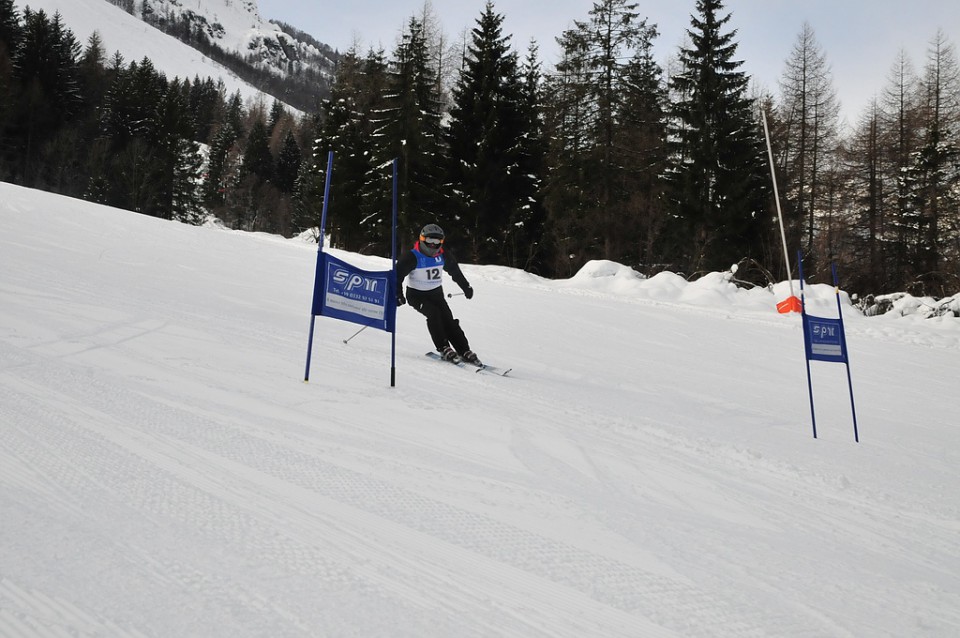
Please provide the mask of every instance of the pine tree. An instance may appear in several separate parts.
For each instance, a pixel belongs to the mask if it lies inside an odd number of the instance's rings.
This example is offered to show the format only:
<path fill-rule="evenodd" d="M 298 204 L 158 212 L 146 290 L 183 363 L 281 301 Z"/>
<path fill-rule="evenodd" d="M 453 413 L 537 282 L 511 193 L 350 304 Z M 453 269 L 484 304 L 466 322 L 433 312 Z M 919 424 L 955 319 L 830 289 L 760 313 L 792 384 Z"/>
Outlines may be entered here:
<path fill-rule="evenodd" d="M 22 29 L 19 14 L 12 0 L 0 0 L 0 179 L 9 179 L 8 174 L 13 172 L 13 167 L 16 163 L 16 107 L 20 98 L 20 85 L 15 76 L 14 61 L 19 43 L 22 37 Z"/>
<path fill-rule="evenodd" d="M 960 69 L 954 48 L 939 30 L 928 50 L 927 62 L 921 82 L 921 144 L 906 172 L 909 208 L 914 214 L 915 223 L 909 240 L 913 247 L 912 270 L 916 275 L 917 292 L 942 296 L 949 295 L 960 280 L 960 138 Z"/>
<path fill-rule="evenodd" d="M 82 77 L 82 82 L 85 92 L 85 101 L 91 105 L 98 105 L 102 103 L 107 88 L 106 53 L 100 33 L 95 30 L 89 37 L 81 58 L 79 64 Z"/>
<path fill-rule="evenodd" d="M 286 113 L 283 103 L 275 99 L 273 102 L 271 107 L 267 125 L 269 134 L 272 136 L 276 128 Z"/>
<path fill-rule="evenodd" d="M 192 113 L 188 107 L 188 94 L 182 90 L 183 84 L 176 77 L 167 88 L 157 108 L 157 125 L 151 141 L 157 152 L 157 162 L 156 177 L 160 199 L 155 212 L 157 216 L 193 224 L 201 223 L 203 217 L 198 186 L 201 162 L 198 145 L 192 138 L 195 128 Z"/>
<path fill-rule="evenodd" d="M 803 247 L 807 272 L 814 273 L 820 256 L 825 264 L 831 256 L 815 254 L 814 240 L 819 228 L 819 220 L 828 214 L 825 205 L 827 174 L 826 168 L 837 154 L 839 105 L 832 83 L 826 58 L 809 23 L 804 24 L 786 64 L 786 69 L 780 83 L 783 100 L 783 129 L 787 138 L 781 142 L 785 151 L 783 202 L 788 245 Z"/>
<path fill-rule="evenodd" d="M 392 215 L 393 207 L 392 157 L 385 158 L 375 141 L 375 132 L 380 125 L 378 121 L 388 107 L 387 98 L 390 75 L 386 52 L 382 49 L 369 49 L 363 60 L 356 78 L 356 111 L 361 119 L 354 128 L 356 137 L 352 147 L 358 150 L 352 156 L 353 173 L 359 186 L 360 239 L 363 252 L 371 252 L 383 245 Z"/>
<path fill-rule="evenodd" d="M 146 139 L 138 137 L 133 139 L 111 158 L 112 162 L 108 177 L 112 184 L 115 199 L 110 202 L 111 205 L 140 213 L 154 215 L 157 203 L 161 196 L 161 183 L 156 179 L 157 169 L 157 159 L 155 150 Z"/>
<path fill-rule="evenodd" d="M 238 138 L 242 136 L 245 130 L 244 121 L 245 113 L 243 97 L 238 90 L 230 96 L 227 102 L 221 123 L 229 128 Z"/>
<path fill-rule="evenodd" d="M 118 73 L 107 94 L 103 118 L 105 133 L 112 138 L 117 146 L 123 146 L 135 138 L 154 138 L 157 125 L 157 107 L 167 89 L 167 81 L 165 76 L 157 71 L 151 60 L 145 57 L 141 61 L 132 63 L 129 67 Z"/>
<path fill-rule="evenodd" d="M 302 161 L 302 151 L 292 130 L 288 130 L 284 137 L 276 165 L 275 180 L 277 187 L 283 192 L 288 194 L 293 192 Z"/>
<path fill-rule="evenodd" d="M 547 120 L 553 146 L 550 151 L 552 171 L 547 188 L 547 200 L 559 259 L 556 264 L 558 275 L 564 275 L 564 264 L 573 271 L 588 259 L 637 260 L 637 246 L 650 243 L 638 236 L 644 230 L 638 219 L 640 201 L 655 202 L 656 195 L 634 192 L 634 188 L 643 184 L 631 178 L 639 171 L 658 167 L 640 167 L 641 155 L 625 142 L 629 139 L 638 140 L 642 132 L 633 128 L 646 126 L 632 111 L 641 107 L 644 101 L 657 102 L 662 91 L 656 84 L 655 63 L 643 72 L 653 72 L 653 83 L 640 80 L 639 54 L 650 49 L 657 30 L 638 17 L 635 5 L 622 0 L 604 0 L 593 5 L 588 22 L 579 21 L 558 40 L 563 49 L 563 56 L 548 90 L 553 98 Z M 637 91 L 651 91 L 649 96 L 641 97 Z M 662 141 L 647 142 L 659 147 Z"/>
<path fill-rule="evenodd" d="M 549 177 L 544 187 L 544 195 L 548 218 L 550 244 L 546 250 L 556 258 L 547 271 L 555 277 L 571 277 L 597 250 L 597 237 L 589 229 L 588 219 L 595 209 L 595 200 L 587 191 L 591 166 L 589 157 L 592 147 L 588 97 L 593 77 L 593 71 L 586 58 L 587 41 L 579 31 L 567 30 L 558 40 L 563 54 L 553 76 L 547 80 L 546 93 L 552 97 L 545 113 L 545 127 L 549 144 L 548 157 Z"/>
<path fill-rule="evenodd" d="M 538 49 L 535 43 L 531 41 L 521 69 L 521 90 L 519 112 L 521 133 L 517 141 L 516 198 L 519 206 L 509 221 L 510 232 L 507 238 L 507 264 L 532 272 L 545 273 L 545 261 L 548 257 L 546 244 L 543 239 L 545 234 L 546 216 L 543 193 L 547 172 L 546 160 L 548 147 L 543 116 L 544 102 L 543 80 Z"/>
<path fill-rule="evenodd" d="M 92 197 L 103 198 L 103 182 L 109 184 L 106 203 L 153 216 L 171 218 L 172 151 L 165 132 L 174 117 L 166 111 L 171 107 L 165 103 L 169 86 L 166 77 L 156 69 L 148 57 L 123 69 L 118 69 L 106 95 L 102 116 L 102 133 L 109 141 L 109 155 L 105 158 L 99 155 L 90 160 L 96 166 L 91 169 L 92 186 L 87 189 Z"/>
<path fill-rule="evenodd" d="M 327 161 L 330 151 L 334 153 L 333 177 L 331 181 L 328 206 L 328 223 L 327 230 L 331 236 L 331 244 L 346 250 L 361 251 L 365 246 L 364 220 L 366 216 L 362 208 L 362 190 L 371 169 L 370 138 L 363 124 L 354 99 L 337 91 L 335 85 L 332 99 L 324 103 L 325 121 L 316 145 L 316 160 L 319 176 L 326 180 Z M 322 201 L 316 211 L 322 213 Z"/>
<path fill-rule="evenodd" d="M 625 214 L 621 176 L 626 160 L 617 139 L 623 122 L 626 71 L 622 60 L 642 42 L 648 42 L 655 32 L 651 33 L 644 21 L 638 21 L 637 4 L 621 0 L 603 0 L 594 4 L 589 23 L 577 23 L 578 27 L 588 39 L 587 55 L 595 75 L 594 87 L 590 98 L 595 107 L 594 158 L 597 167 L 596 192 L 604 258 L 621 259 L 619 240 Z"/>
<path fill-rule="evenodd" d="M 24 92 L 12 127 L 18 131 L 17 151 L 22 159 L 18 172 L 26 184 L 34 186 L 45 186 L 49 177 L 44 171 L 46 164 L 43 155 L 45 148 L 78 113 L 82 101 L 80 91 L 78 60 L 81 48 L 70 30 L 65 28 L 58 12 L 51 20 L 44 11 L 31 12 L 28 8 L 24 13 L 24 26 L 14 62 L 16 76 Z"/>
<path fill-rule="evenodd" d="M 319 130 L 321 126 L 321 115 L 317 113 L 307 118 L 303 125 L 311 144 L 306 150 L 295 184 L 293 194 L 293 208 L 292 225 L 299 233 L 312 232 L 319 233 L 323 200 L 324 180 L 321 171 L 325 171 L 326 160 L 320 158 L 324 145 L 319 139 Z M 319 240 L 319 235 L 315 234 L 314 238 Z"/>
<path fill-rule="evenodd" d="M 202 205 L 200 189 L 200 180 L 203 164 L 203 159 L 199 151 L 199 146 L 195 141 L 184 138 L 178 138 L 172 150 L 176 159 L 173 168 L 171 198 L 171 219 L 196 226 L 204 222 L 206 214 Z"/>
<path fill-rule="evenodd" d="M 209 77 L 202 80 L 196 75 L 190 87 L 189 103 L 191 112 L 195 114 L 195 128 L 194 139 L 199 142 L 209 142 L 214 124 L 217 120 L 220 108 L 222 108 L 223 98 L 216 83 Z"/>
<path fill-rule="evenodd" d="M 206 171 L 203 177 L 202 196 L 204 205 L 209 209 L 217 214 L 225 203 L 225 196 L 228 189 L 231 185 L 231 157 L 240 153 L 235 147 L 237 140 L 237 132 L 227 123 L 223 123 L 214 134 L 208 156 Z"/>
<path fill-rule="evenodd" d="M 449 181 L 454 194 L 452 210 L 461 221 L 459 231 L 470 246 L 469 255 L 475 263 L 510 264 L 511 221 L 518 219 L 529 194 L 521 190 L 521 143 L 528 130 L 521 111 L 523 95 L 516 54 L 509 49 L 509 36 L 502 36 L 503 15 L 494 13 L 492 2 L 488 1 L 484 11 L 478 20 L 454 92 L 447 139 L 449 148 Z"/>
<path fill-rule="evenodd" d="M 885 172 L 885 159 L 883 117 L 882 110 L 876 98 L 856 127 L 850 140 L 845 159 L 849 168 L 848 185 L 853 195 L 852 209 L 854 216 L 852 223 L 858 231 L 845 238 L 850 250 L 842 270 L 855 273 L 849 284 L 855 289 L 875 291 L 884 283 L 883 242 L 885 207 L 890 196 L 886 193 Z"/>
<path fill-rule="evenodd" d="M 743 63 L 735 59 L 737 45 L 733 39 L 736 31 L 724 32 L 731 15 L 722 16 L 723 4 L 720 0 L 696 0 L 697 16 L 691 16 L 691 48 L 682 47 L 680 51 L 681 70 L 669 80 L 673 95 L 671 136 L 676 140 L 671 159 L 670 194 L 674 218 L 669 229 L 678 267 L 691 273 L 726 269 L 743 259 L 761 255 L 767 190 L 762 141 L 758 131 L 753 102 L 745 95 L 748 79 L 739 68 Z"/>
<path fill-rule="evenodd" d="M 232 223 L 235 228 L 272 232 L 276 229 L 267 199 L 273 198 L 270 183 L 274 175 L 274 161 L 269 145 L 269 137 L 266 124 L 261 115 L 255 116 L 245 143 L 239 173 L 239 182 L 228 200 L 229 207 L 233 215 Z"/>
<path fill-rule="evenodd" d="M 224 215 L 228 197 L 238 184 L 241 152 L 238 144 L 243 132 L 243 101 L 239 93 L 235 93 L 230 98 L 224 110 L 222 119 L 214 127 L 209 151 L 206 171 L 203 177 L 202 198 L 204 205 L 214 214 L 220 216 Z"/>
<path fill-rule="evenodd" d="M 623 93 L 623 114 L 621 120 L 621 134 L 616 137 L 623 164 L 621 188 L 625 213 L 622 217 L 619 235 L 623 241 L 620 259 L 648 272 L 657 270 L 666 257 L 659 252 L 661 235 L 667 222 L 667 212 L 663 204 L 663 176 L 666 170 L 668 156 L 666 118 L 666 91 L 662 79 L 662 70 L 653 58 L 653 39 L 647 38 L 641 42 L 626 69 Z"/>
<path fill-rule="evenodd" d="M 252 175 L 257 177 L 261 181 L 270 181 L 274 175 L 274 160 L 269 145 L 269 134 L 267 125 L 262 119 L 256 118 L 249 132 L 243 154 L 243 161 L 241 169 L 241 179 Z"/>
<path fill-rule="evenodd" d="M 22 28 L 19 15 L 14 0 L 0 0 L 0 52 L 4 53 L 11 58 L 15 55 L 22 36 Z"/>
<path fill-rule="evenodd" d="M 882 282 L 896 290 L 903 290 L 909 277 L 907 264 L 909 260 L 907 241 L 913 213 L 910 201 L 910 181 L 907 177 L 913 154 L 919 147 L 921 142 L 919 81 L 913 66 L 905 52 L 901 49 L 892 67 L 882 95 L 881 129 L 884 152 L 884 170 L 882 175 L 884 190 L 893 201 L 882 205 L 881 216 L 878 222 L 882 245 L 883 259 Z"/>
<path fill-rule="evenodd" d="M 56 72 L 53 95 L 58 102 L 61 113 L 65 120 L 75 113 L 82 101 L 79 65 L 82 47 L 70 29 L 66 27 L 59 12 L 56 12 L 51 22 L 51 31 L 54 47 L 54 65 Z"/>
<path fill-rule="evenodd" d="M 340 60 L 330 99 L 323 103 L 324 122 L 316 143 L 314 160 L 317 177 L 325 177 L 328 152 L 334 152 L 334 177 L 331 183 L 327 230 L 331 236 L 331 243 L 346 250 L 366 251 L 371 243 L 383 246 L 385 237 L 389 237 L 390 204 L 388 184 L 380 184 L 380 197 L 371 199 L 376 190 L 370 187 L 371 180 L 377 180 L 373 148 L 373 118 L 380 108 L 385 70 L 382 55 L 371 51 L 366 58 L 360 58 L 355 49 L 351 49 Z M 318 216 L 322 211 L 322 200 L 313 207 Z M 379 170 L 381 178 L 387 174 Z M 318 217 L 313 225 L 320 225 Z"/>
<path fill-rule="evenodd" d="M 444 160 L 443 134 L 441 126 L 442 104 L 437 78 L 429 56 L 429 47 L 421 20 L 411 18 L 391 61 L 384 101 L 383 111 L 375 121 L 378 144 L 376 157 L 381 165 L 399 158 L 399 232 L 401 237 L 412 237 L 422 224 L 434 221 L 443 224 L 453 220 L 447 215 L 448 201 L 441 191 Z M 381 231 L 381 237 L 390 237 L 388 222 Z"/>

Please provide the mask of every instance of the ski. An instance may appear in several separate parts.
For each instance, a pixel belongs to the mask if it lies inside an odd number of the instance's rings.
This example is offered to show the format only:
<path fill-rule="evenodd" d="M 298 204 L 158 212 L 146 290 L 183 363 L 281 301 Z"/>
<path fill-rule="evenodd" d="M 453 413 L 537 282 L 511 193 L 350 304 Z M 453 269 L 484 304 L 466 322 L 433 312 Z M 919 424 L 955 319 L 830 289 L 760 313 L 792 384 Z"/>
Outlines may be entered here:
<path fill-rule="evenodd" d="M 512 368 L 501 368 L 484 364 L 477 366 L 468 363 L 462 360 L 454 361 L 449 361 L 442 358 L 438 352 L 428 352 L 424 354 L 433 360 L 450 364 L 460 368 L 467 369 L 474 368 L 476 373 L 485 373 L 500 376 L 507 376 L 512 370 Z"/>
<path fill-rule="evenodd" d="M 476 366 L 476 373 L 482 373 L 493 374 L 499 376 L 507 376 L 512 370 L 512 368 L 506 368 L 506 369 L 494 366 L 484 364 L 480 366 Z"/>

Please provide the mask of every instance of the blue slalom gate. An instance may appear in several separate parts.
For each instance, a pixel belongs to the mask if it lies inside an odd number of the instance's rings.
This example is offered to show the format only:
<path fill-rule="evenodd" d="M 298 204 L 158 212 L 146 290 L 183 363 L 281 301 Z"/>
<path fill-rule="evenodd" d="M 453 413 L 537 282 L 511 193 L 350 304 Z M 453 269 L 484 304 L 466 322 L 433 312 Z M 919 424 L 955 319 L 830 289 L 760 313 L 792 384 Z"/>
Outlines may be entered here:
<path fill-rule="evenodd" d="M 814 401 L 810 361 L 820 361 L 845 364 L 846 368 L 852 415 L 855 441 L 859 443 L 859 438 L 848 352 L 843 322 L 836 263 L 832 264 L 832 272 L 837 303 L 838 318 L 827 318 L 810 315 L 806 311 L 802 257 L 798 250 L 801 311 L 806 357 L 806 366 L 813 432 L 813 437 L 817 439 L 816 415 Z"/>
<path fill-rule="evenodd" d="M 397 160 L 393 160 L 392 250 L 390 270 L 375 271 L 363 270 L 324 251 L 324 241 L 334 154 L 330 150 L 328 157 L 313 296 L 304 378 L 304 382 L 309 381 L 316 316 L 324 316 L 383 330 L 391 333 L 391 366 L 390 383 L 392 388 L 396 382 L 396 314 L 397 308 L 396 277 L 397 193 Z"/>

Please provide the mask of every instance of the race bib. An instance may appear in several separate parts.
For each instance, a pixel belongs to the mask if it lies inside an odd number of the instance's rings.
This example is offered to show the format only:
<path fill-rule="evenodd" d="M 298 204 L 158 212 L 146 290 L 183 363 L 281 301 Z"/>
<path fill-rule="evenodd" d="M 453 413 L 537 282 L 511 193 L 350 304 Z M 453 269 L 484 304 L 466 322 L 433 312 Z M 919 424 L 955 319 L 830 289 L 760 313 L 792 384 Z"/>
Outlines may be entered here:
<path fill-rule="evenodd" d="M 440 287 L 442 283 L 442 277 L 444 262 L 443 254 L 441 253 L 433 257 L 429 257 L 415 250 L 413 252 L 417 259 L 417 266 L 407 278 L 407 283 L 409 287 L 417 290 L 426 291 L 435 289 Z"/>

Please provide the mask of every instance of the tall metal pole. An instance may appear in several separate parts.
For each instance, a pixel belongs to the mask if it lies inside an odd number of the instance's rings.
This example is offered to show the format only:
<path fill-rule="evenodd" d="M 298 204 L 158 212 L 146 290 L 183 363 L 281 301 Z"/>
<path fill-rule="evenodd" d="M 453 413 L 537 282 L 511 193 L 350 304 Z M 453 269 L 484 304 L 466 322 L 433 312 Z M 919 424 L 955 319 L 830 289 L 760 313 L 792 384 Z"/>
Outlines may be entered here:
<path fill-rule="evenodd" d="M 323 251 L 325 228 L 328 206 L 334 153 L 331 149 L 328 154 L 327 172 L 326 177 L 319 236 L 318 240 L 317 267 L 318 271 L 315 275 L 317 279 L 325 275 L 318 270 L 323 267 Z M 309 330 L 308 343 L 305 368 L 304 382 L 308 382 L 312 355 L 312 350 L 316 316 L 311 309 L 311 317 Z M 317 293 L 315 281 L 314 297 Z"/>
<path fill-rule="evenodd" d="M 795 297 L 794 292 L 791 270 L 789 263 L 788 252 L 783 219 L 775 170 L 775 166 L 765 110 L 761 109 L 761 113 L 767 149 L 771 175 L 781 235 L 784 259 L 787 271 L 791 297 Z"/>
<path fill-rule="evenodd" d="M 851 371 L 850 373 L 849 355 L 846 342 L 839 291 L 839 281 L 837 271 L 835 262 L 831 264 L 837 302 L 841 338 L 843 339 L 842 350 L 844 354 L 851 404 L 855 441 L 859 443 L 858 427 L 855 407 Z"/>
<path fill-rule="evenodd" d="M 320 229 L 319 246 L 319 250 L 322 251 L 324 243 L 325 227 L 327 216 L 331 181 L 334 152 L 331 149 L 328 153 L 327 169 L 325 179 L 325 183 L 323 203 Z"/>
<path fill-rule="evenodd" d="M 397 258 L 397 234 L 398 212 L 398 192 L 397 181 L 398 177 L 397 162 L 396 157 L 393 161 L 392 235 L 392 239 L 391 243 L 392 251 L 392 274 L 396 286 L 402 285 L 396 280 Z M 394 317 L 393 328 L 391 339 L 391 387 L 395 387 L 396 375 L 396 366 L 395 362 L 396 348 L 396 297 L 393 306 Z"/>
<path fill-rule="evenodd" d="M 811 414 L 813 434 L 813 438 L 817 438 L 816 420 L 812 384 L 812 379 L 810 365 L 810 358 L 806 350 L 806 342 L 805 345 L 805 359 L 808 384 L 808 390 Z M 804 297 L 804 281 L 802 261 L 802 254 L 798 250 L 798 264 L 800 283 L 801 311 L 805 343 L 807 338 L 807 332 L 808 328 Z"/>

